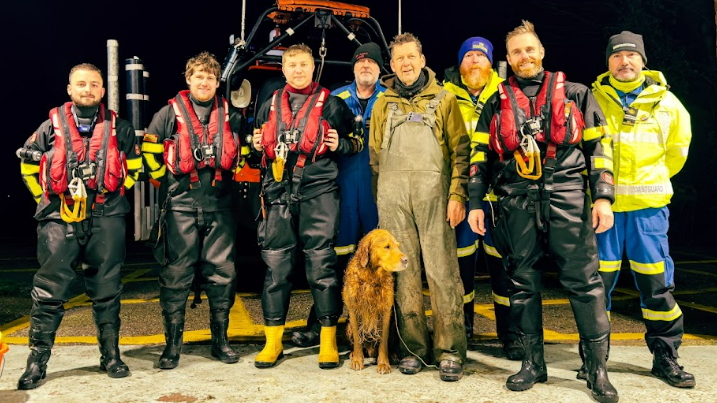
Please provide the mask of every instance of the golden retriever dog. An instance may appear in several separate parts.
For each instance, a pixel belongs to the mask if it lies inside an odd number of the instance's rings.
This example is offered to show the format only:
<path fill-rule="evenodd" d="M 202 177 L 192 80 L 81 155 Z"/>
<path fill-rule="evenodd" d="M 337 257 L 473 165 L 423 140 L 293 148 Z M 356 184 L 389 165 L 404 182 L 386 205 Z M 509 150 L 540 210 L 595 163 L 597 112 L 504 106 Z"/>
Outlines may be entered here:
<path fill-rule="evenodd" d="M 399 244 L 390 232 L 378 228 L 364 236 L 359 243 L 357 251 L 347 266 L 342 296 L 348 312 L 347 338 L 353 343 L 353 351 L 351 355 L 351 369 L 356 370 L 364 369 L 364 347 L 371 357 L 375 357 L 376 349 L 378 344 L 377 373 L 386 374 L 391 372 L 388 350 L 392 308 L 394 300 L 394 279 L 393 272 L 406 269 L 409 260 L 399 249 Z"/>

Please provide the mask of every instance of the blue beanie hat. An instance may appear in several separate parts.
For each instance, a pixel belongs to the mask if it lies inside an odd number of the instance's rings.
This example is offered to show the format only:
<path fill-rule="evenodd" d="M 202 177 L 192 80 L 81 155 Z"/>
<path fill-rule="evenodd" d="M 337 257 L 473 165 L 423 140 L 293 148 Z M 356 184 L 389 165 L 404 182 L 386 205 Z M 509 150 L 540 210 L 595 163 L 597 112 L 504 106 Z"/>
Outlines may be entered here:
<path fill-rule="evenodd" d="M 493 46 L 491 42 L 484 38 L 480 37 L 471 37 L 464 42 L 461 46 L 459 50 L 458 59 L 458 64 L 460 65 L 466 53 L 470 51 L 479 51 L 485 54 L 492 65 L 493 63 L 493 55 L 492 57 Z"/>

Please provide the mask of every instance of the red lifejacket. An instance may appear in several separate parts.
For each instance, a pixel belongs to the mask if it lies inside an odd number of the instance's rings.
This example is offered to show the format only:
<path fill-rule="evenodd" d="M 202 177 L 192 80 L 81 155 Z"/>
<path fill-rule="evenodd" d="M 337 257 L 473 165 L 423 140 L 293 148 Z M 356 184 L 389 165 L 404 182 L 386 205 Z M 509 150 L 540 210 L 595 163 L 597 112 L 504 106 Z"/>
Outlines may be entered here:
<path fill-rule="evenodd" d="M 79 133 L 72 111 L 72 103 L 68 102 L 62 106 L 51 110 L 49 114 L 54 130 L 55 137 L 52 152 L 44 154 L 40 166 L 40 182 L 45 192 L 51 191 L 56 194 L 62 194 L 67 191 L 70 180 L 77 176 L 81 176 L 80 171 L 83 166 L 87 167 L 86 161 L 94 165 L 88 165 L 94 169 L 93 175 L 85 180 L 85 186 L 100 193 L 120 191 L 123 195 L 126 175 L 126 162 L 124 154 L 118 148 L 115 126 L 116 114 L 110 110 L 110 120 L 106 119 L 106 110 L 103 104 L 99 105 L 96 122 L 91 136 L 87 142 Z"/>
<path fill-rule="evenodd" d="M 189 99 L 189 90 L 179 91 L 178 96 L 168 101 L 175 113 L 177 125 L 177 136 L 165 140 L 164 161 L 170 172 L 175 175 L 187 174 L 208 166 L 217 169 L 217 175 L 216 179 L 221 180 L 221 170 L 232 170 L 232 166 L 237 155 L 237 146 L 232 133 L 229 121 L 229 109 L 227 101 L 223 98 L 220 104 L 216 95 L 211 109 L 209 122 L 206 131 L 196 114 Z"/>
<path fill-rule="evenodd" d="M 493 116 L 490 127 L 490 146 L 502 157 L 504 152 L 513 152 L 519 147 L 521 140 L 521 129 L 531 130 L 523 127 L 530 118 L 539 118 L 539 131 L 533 133 L 537 142 L 552 143 L 557 146 L 578 144 L 582 139 L 582 132 L 584 128 L 584 120 L 581 112 L 575 102 L 566 98 L 565 89 L 565 76 L 563 72 L 550 73 L 546 71 L 543 83 L 532 108 L 529 98 L 521 91 L 514 76 L 509 78 L 507 86 L 505 82 L 499 84 L 498 88 L 500 96 L 500 111 Z"/>
<path fill-rule="evenodd" d="M 289 143 L 290 150 L 307 156 L 313 162 L 317 156 L 323 154 L 329 149 L 324 142 L 324 137 L 330 128 L 329 124 L 322 116 L 323 107 L 330 94 L 329 90 L 316 84 L 312 84 L 313 88 L 307 99 L 294 117 L 289 101 L 288 85 L 283 89 L 277 90 L 272 97 L 269 119 L 262 127 L 262 143 L 265 157 L 263 162 L 266 167 L 266 159 L 273 161 L 276 157 L 275 149 L 279 141 L 285 141 Z M 298 137 L 291 140 L 285 138 L 286 134 L 296 133 Z"/>

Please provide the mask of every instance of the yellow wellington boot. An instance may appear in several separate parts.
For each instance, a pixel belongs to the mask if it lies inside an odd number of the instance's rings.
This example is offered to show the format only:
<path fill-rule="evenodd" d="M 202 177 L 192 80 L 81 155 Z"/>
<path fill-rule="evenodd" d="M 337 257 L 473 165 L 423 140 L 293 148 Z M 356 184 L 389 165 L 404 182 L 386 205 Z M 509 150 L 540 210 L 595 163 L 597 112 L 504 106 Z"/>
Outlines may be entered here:
<path fill-rule="evenodd" d="M 255 367 L 260 368 L 268 368 L 272 367 L 276 364 L 277 360 L 283 358 L 283 349 L 282 338 L 284 331 L 284 325 L 279 326 L 265 326 L 265 330 L 266 344 L 263 350 L 255 357 Z"/>
<path fill-rule="evenodd" d="M 320 369 L 326 369 L 337 368 L 339 365 L 339 357 L 336 338 L 336 326 L 326 327 L 322 326 L 320 336 L 320 348 L 318 360 Z"/>

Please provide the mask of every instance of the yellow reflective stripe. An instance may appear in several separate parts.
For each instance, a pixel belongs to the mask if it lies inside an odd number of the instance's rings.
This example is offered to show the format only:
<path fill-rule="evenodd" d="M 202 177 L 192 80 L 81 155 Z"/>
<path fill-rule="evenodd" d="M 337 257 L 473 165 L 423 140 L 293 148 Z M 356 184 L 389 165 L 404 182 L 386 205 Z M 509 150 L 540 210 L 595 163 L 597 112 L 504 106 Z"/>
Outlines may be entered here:
<path fill-rule="evenodd" d="M 608 158 L 594 157 L 593 160 L 593 168 L 596 169 L 607 169 L 612 171 L 613 169 L 613 163 L 612 159 Z"/>
<path fill-rule="evenodd" d="M 141 169 L 142 165 L 142 161 L 141 157 L 137 156 L 138 157 L 131 158 L 126 160 L 128 170 L 137 170 Z"/>
<path fill-rule="evenodd" d="M 134 178 L 130 176 L 131 177 L 126 177 L 124 185 L 126 189 L 130 189 L 135 183 L 136 182 Z"/>
<path fill-rule="evenodd" d="M 42 188 L 39 183 L 37 177 L 31 175 L 27 175 L 23 177 L 29 190 L 33 196 L 35 198 L 39 197 L 42 193 L 43 192 Z"/>
<path fill-rule="evenodd" d="M 583 139 L 584 141 L 588 141 L 596 139 L 602 137 L 607 130 L 608 130 L 607 126 L 598 126 L 591 128 L 587 128 L 583 130 Z"/>
<path fill-rule="evenodd" d="M 144 153 L 159 154 L 164 152 L 164 145 L 162 144 L 153 143 L 147 142 L 143 142 L 142 144 L 141 151 Z"/>
<path fill-rule="evenodd" d="M 611 312 L 609 311 L 607 311 L 608 320 L 611 321 Z"/>
<path fill-rule="evenodd" d="M 465 304 L 469 303 L 473 301 L 475 297 L 475 290 L 472 291 L 472 292 L 468 294 L 463 296 L 463 303 Z"/>
<path fill-rule="evenodd" d="M 508 297 L 506 297 L 498 295 L 494 292 L 492 292 L 493 300 L 495 303 L 509 307 L 510 307 L 510 301 Z"/>
<path fill-rule="evenodd" d="M 241 147 L 241 155 L 244 156 L 249 155 L 250 153 L 250 147 L 247 145 Z"/>
<path fill-rule="evenodd" d="M 39 204 L 41 200 L 41 197 L 39 196 L 37 197 L 34 198 L 34 199 L 37 204 Z"/>
<path fill-rule="evenodd" d="M 486 253 L 491 256 L 498 258 L 502 258 L 502 256 L 498 253 L 496 248 L 492 246 L 488 245 L 484 242 L 483 244 L 483 248 Z"/>
<path fill-rule="evenodd" d="M 608 261 L 600 260 L 599 263 L 599 271 L 604 272 L 612 272 L 619 271 L 621 267 L 621 262 L 620 260 L 616 261 Z"/>
<path fill-rule="evenodd" d="M 151 174 L 149 174 L 152 179 L 158 179 L 162 177 L 166 174 L 166 166 L 163 165 L 159 170 L 156 170 L 149 173 Z"/>
<path fill-rule="evenodd" d="M 669 311 L 655 311 L 644 308 L 642 308 L 642 312 L 644 320 L 659 321 L 673 321 L 681 316 L 682 312 L 679 306 L 676 304 L 674 308 Z"/>
<path fill-rule="evenodd" d="M 161 165 L 160 164 L 157 160 L 156 156 L 149 154 L 143 154 L 146 163 L 148 168 L 152 171 L 156 171 L 160 169 Z"/>
<path fill-rule="evenodd" d="M 630 260 L 631 269 L 636 272 L 641 274 L 650 275 L 659 274 L 664 273 L 664 261 L 659 262 L 655 263 L 640 263 Z"/>
<path fill-rule="evenodd" d="M 346 99 L 350 97 L 350 92 L 347 90 L 337 95 L 337 96 L 342 99 Z"/>
<path fill-rule="evenodd" d="M 384 92 L 380 92 L 377 96 L 377 98 L 382 97 L 384 94 Z"/>
<path fill-rule="evenodd" d="M 24 175 L 30 175 L 39 173 L 39 168 L 40 170 L 39 164 L 25 163 L 21 163 L 21 174 Z"/>
<path fill-rule="evenodd" d="M 477 249 L 477 244 L 478 240 L 476 242 L 468 246 L 460 248 L 457 248 L 457 255 L 459 258 L 469 256 L 473 254 L 474 254 Z"/>
<path fill-rule="evenodd" d="M 470 163 L 472 164 L 486 161 L 486 156 L 485 152 L 481 151 L 477 152 L 475 152 L 472 156 L 471 154 Z"/>
<path fill-rule="evenodd" d="M 344 246 L 338 246 L 334 247 L 335 251 L 337 255 L 347 255 L 351 253 L 354 253 L 356 249 L 356 245 L 354 244 L 350 244 L 352 245 Z"/>
<path fill-rule="evenodd" d="M 474 143 L 489 144 L 490 135 L 489 133 L 481 132 L 474 132 L 472 136 L 472 140 Z"/>

